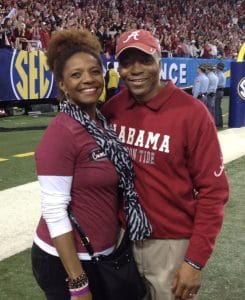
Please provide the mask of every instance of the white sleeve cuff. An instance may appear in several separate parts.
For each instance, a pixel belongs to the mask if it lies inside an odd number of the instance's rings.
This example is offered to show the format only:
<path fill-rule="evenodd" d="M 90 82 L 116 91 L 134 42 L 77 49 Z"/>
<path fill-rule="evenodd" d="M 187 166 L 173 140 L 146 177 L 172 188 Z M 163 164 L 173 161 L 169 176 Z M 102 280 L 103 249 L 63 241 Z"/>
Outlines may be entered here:
<path fill-rule="evenodd" d="M 41 189 L 41 205 L 42 215 L 47 224 L 51 237 L 53 238 L 68 232 L 72 231 L 72 227 L 67 213 L 67 208 L 71 199 L 70 193 L 72 181 L 72 176 L 42 176 L 38 176 Z"/>
<path fill-rule="evenodd" d="M 68 216 L 64 217 L 60 220 L 54 223 L 47 223 L 47 224 L 51 238 L 55 238 L 55 237 L 59 236 L 68 232 L 71 232 L 73 230 L 71 224 L 70 220 Z"/>

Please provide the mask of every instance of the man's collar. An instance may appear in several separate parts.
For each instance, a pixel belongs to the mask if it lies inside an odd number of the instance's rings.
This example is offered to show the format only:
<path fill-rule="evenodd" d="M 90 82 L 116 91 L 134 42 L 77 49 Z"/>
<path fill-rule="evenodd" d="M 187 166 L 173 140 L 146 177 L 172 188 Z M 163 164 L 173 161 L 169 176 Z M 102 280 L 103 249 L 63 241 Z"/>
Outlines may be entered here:
<path fill-rule="evenodd" d="M 139 102 L 134 99 L 130 94 L 129 91 L 129 99 L 128 103 L 126 107 L 128 109 L 132 108 L 136 105 L 143 105 L 147 107 L 152 110 L 157 111 L 164 105 L 171 96 L 175 90 L 177 88 L 176 87 L 172 82 L 171 80 L 165 80 L 167 81 L 163 81 L 163 85 L 158 94 L 152 98 L 152 99 L 147 102 Z"/>

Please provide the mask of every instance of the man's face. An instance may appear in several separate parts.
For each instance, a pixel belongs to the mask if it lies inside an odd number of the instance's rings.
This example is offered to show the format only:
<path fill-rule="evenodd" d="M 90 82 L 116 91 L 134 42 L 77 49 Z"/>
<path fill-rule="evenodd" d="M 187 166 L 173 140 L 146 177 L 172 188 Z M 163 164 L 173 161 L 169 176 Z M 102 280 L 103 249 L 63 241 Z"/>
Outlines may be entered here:
<path fill-rule="evenodd" d="M 119 57 L 119 69 L 118 69 L 120 76 L 123 81 L 125 85 L 129 90 L 133 97 L 139 102 L 147 102 L 157 95 L 161 87 L 160 82 L 159 75 L 160 77 L 161 64 L 160 59 L 157 54 L 151 55 L 145 53 L 137 49 L 133 48 L 129 48 L 122 53 Z"/>

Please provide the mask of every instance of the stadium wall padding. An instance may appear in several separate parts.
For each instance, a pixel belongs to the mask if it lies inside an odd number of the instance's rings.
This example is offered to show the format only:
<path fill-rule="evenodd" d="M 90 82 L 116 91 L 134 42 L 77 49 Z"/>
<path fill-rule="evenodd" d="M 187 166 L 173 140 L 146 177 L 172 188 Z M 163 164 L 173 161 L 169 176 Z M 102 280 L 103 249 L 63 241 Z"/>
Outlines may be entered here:
<path fill-rule="evenodd" d="M 231 92 L 229 110 L 229 127 L 234 128 L 244 127 L 245 125 L 245 61 L 243 62 L 232 62 L 231 65 Z"/>
<path fill-rule="evenodd" d="M 45 53 L 39 50 L 29 51 L 10 49 L 0 49 L 0 101 L 33 100 L 55 98 L 58 94 L 56 85 L 52 74 L 47 66 Z M 182 88 L 190 88 L 193 84 L 194 80 L 197 75 L 197 67 L 202 63 L 211 63 L 215 65 L 221 60 L 217 59 L 173 58 L 162 58 L 162 67 L 161 78 L 166 79 L 170 79 L 178 86 Z M 225 72 L 227 79 L 226 87 L 230 87 L 230 65 L 233 60 L 229 59 L 222 60 L 225 65 Z M 114 56 L 110 60 L 106 60 L 104 55 L 102 58 L 105 69 L 110 61 L 113 61 L 115 65 L 115 69 L 117 69 L 117 61 L 114 60 Z"/>

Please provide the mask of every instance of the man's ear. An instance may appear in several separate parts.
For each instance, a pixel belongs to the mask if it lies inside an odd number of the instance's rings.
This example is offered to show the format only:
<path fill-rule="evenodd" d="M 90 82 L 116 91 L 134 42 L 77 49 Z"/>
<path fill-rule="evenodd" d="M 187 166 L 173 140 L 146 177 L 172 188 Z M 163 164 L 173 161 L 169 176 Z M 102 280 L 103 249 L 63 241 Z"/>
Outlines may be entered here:
<path fill-rule="evenodd" d="M 119 63 L 117 70 L 120 76 L 120 74 L 121 68 Z"/>
<path fill-rule="evenodd" d="M 162 60 L 160 57 L 159 62 L 159 78 L 161 78 L 162 64 Z"/>
<path fill-rule="evenodd" d="M 162 67 L 162 58 L 160 56 L 159 61 L 159 68 L 161 71 Z"/>

